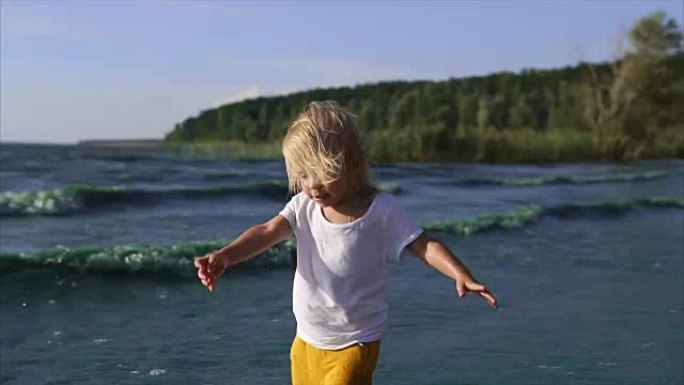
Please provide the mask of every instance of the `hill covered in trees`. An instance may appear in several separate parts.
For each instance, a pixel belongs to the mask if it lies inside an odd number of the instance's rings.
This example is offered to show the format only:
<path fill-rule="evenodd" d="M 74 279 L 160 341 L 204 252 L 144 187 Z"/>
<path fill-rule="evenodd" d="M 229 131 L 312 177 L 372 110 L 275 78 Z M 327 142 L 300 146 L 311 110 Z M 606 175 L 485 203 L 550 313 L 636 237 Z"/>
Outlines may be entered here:
<path fill-rule="evenodd" d="M 165 139 L 172 143 L 226 143 L 236 149 L 253 148 L 265 155 L 278 156 L 278 146 L 292 120 L 312 100 L 335 100 L 356 115 L 372 160 L 446 160 L 499 162 L 534 161 L 570 161 L 596 159 L 620 160 L 653 157 L 684 157 L 684 55 L 681 44 L 682 34 L 675 22 L 659 12 L 639 20 L 630 33 L 630 49 L 613 63 L 580 65 L 548 70 L 524 70 L 518 73 L 505 72 L 489 75 L 439 81 L 396 81 L 347 87 L 318 89 L 281 96 L 256 98 L 209 109 L 176 125 Z"/>

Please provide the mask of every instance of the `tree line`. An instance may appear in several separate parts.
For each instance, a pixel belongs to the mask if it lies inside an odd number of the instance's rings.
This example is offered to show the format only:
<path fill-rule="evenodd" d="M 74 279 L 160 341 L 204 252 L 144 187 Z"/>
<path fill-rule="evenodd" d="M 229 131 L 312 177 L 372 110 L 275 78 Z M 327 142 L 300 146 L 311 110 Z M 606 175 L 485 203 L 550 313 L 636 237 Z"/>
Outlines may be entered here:
<path fill-rule="evenodd" d="M 281 142 L 290 123 L 309 102 L 315 100 L 336 100 L 357 116 L 360 130 L 365 137 L 369 151 L 376 160 L 469 160 L 484 161 L 618 159 L 658 156 L 658 142 L 669 149 L 665 156 L 684 156 L 684 56 L 680 27 L 660 11 L 639 20 L 629 33 L 629 45 L 614 62 L 599 64 L 583 63 L 558 69 L 541 70 L 527 69 L 517 73 L 508 72 L 440 81 L 394 81 L 348 87 L 317 89 L 281 96 L 256 98 L 209 109 L 176 125 L 165 139 L 169 142 L 238 142 L 248 144 Z"/>

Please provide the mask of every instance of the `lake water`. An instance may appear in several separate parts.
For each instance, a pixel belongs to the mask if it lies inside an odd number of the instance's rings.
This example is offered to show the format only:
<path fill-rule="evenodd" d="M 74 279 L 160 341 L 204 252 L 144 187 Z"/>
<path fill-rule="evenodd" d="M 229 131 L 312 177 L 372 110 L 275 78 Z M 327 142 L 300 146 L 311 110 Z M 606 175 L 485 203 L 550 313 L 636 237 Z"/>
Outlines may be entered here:
<path fill-rule="evenodd" d="M 289 350 L 296 327 L 291 313 L 292 243 L 286 243 L 226 274 L 212 295 L 198 283 L 191 259 L 235 238 L 241 231 L 276 214 L 288 199 L 283 161 L 244 161 L 208 157 L 172 149 L 101 149 L 70 146 L 1 145 L 0 166 L 0 383 L 9 384 L 289 384 Z M 390 291 L 390 320 L 375 377 L 375 384 L 681 384 L 684 378 L 684 162 L 678 159 L 627 164 L 478 165 L 470 164 L 380 164 L 373 168 L 381 188 L 394 194 L 418 223 L 447 244 L 498 297 L 502 308 L 493 311 L 479 298 L 458 299 L 452 282 L 413 257 L 394 267 Z"/>

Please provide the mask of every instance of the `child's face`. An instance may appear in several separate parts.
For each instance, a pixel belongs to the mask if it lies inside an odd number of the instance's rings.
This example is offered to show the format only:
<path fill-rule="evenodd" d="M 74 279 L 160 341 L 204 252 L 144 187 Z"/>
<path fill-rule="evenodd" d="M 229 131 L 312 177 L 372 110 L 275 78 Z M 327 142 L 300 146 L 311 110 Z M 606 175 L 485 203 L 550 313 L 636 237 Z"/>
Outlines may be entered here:
<path fill-rule="evenodd" d="M 313 182 L 309 176 L 302 176 L 300 182 L 303 192 L 311 199 L 322 207 L 335 206 L 341 203 L 346 196 L 347 191 L 344 186 L 346 185 L 341 178 L 335 180 L 330 182 L 320 183 Z"/>

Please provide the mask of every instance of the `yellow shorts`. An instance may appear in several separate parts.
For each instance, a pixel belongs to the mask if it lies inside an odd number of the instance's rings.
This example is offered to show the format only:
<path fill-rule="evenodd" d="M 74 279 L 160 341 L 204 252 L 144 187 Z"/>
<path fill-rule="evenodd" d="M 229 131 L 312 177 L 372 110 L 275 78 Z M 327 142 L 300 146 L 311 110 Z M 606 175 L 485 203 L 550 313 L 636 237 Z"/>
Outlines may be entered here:
<path fill-rule="evenodd" d="M 294 341 L 291 350 L 291 372 L 293 385 L 372 385 L 372 375 L 378 359 L 380 347 L 380 340 L 366 343 L 358 343 L 339 350 L 325 350 L 319 349 L 303 341 L 297 336 Z"/>

